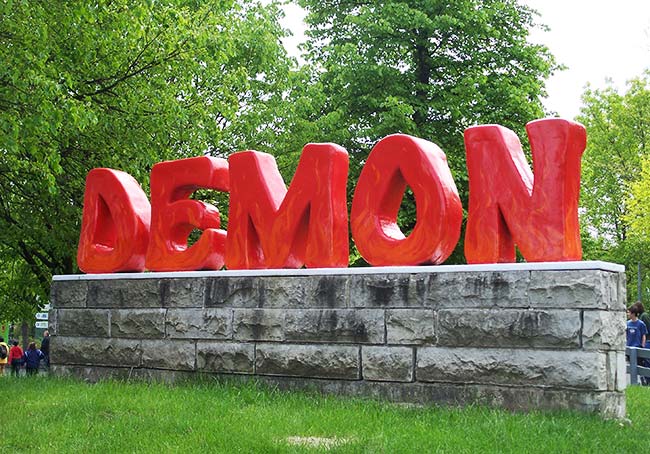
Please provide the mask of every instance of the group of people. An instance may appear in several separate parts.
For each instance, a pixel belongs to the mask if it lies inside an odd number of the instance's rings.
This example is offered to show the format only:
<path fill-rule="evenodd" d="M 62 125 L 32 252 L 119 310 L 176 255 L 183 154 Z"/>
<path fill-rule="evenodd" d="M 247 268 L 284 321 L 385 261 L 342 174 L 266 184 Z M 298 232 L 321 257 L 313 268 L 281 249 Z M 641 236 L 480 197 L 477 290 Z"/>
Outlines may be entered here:
<path fill-rule="evenodd" d="M 0 376 L 4 376 L 6 366 L 10 365 L 12 375 L 18 376 L 21 369 L 24 367 L 27 375 L 33 375 L 37 374 L 42 360 L 48 368 L 49 366 L 49 332 L 45 330 L 40 350 L 37 348 L 35 342 L 30 343 L 25 351 L 19 346 L 19 342 L 15 340 L 11 342 L 11 347 L 5 342 L 4 338 L 0 336 Z"/>

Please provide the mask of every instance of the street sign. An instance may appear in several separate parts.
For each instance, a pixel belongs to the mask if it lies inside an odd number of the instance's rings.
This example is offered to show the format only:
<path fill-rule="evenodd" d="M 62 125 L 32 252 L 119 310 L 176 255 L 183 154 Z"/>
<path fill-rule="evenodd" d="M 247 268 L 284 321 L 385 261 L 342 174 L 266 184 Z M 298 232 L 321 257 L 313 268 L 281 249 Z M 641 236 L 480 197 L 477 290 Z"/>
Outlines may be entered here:
<path fill-rule="evenodd" d="M 49 325 L 48 322 L 49 321 L 38 321 L 35 323 L 35 327 L 38 328 L 43 329 L 47 329 Z"/>
<path fill-rule="evenodd" d="M 48 320 L 48 312 L 38 312 L 40 313 L 36 313 L 36 319 L 39 320 Z"/>

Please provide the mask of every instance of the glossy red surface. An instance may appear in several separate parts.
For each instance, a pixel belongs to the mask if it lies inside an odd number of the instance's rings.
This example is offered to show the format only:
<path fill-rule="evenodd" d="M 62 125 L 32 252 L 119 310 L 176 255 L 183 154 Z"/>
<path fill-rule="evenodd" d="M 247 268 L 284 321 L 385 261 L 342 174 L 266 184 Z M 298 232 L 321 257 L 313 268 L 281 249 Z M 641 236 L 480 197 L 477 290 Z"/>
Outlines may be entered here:
<path fill-rule="evenodd" d="M 532 150 L 534 177 L 527 163 L 518 138 L 510 129 L 495 125 L 476 126 L 468 129 L 465 133 L 470 196 L 467 227 L 465 239 L 465 253 L 468 263 L 515 262 L 515 243 L 528 262 L 581 260 L 582 255 L 578 219 L 581 157 L 586 145 L 586 133 L 583 125 L 562 119 L 544 119 L 531 122 L 526 127 Z"/>
<path fill-rule="evenodd" d="M 126 173 L 121 171 L 103 168 L 95 168 L 87 175 L 81 231 L 77 257 L 77 263 L 80 270 L 87 273 L 144 272 L 150 220 L 150 205 L 145 194 L 136 180 Z"/>
<path fill-rule="evenodd" d="M 442 263 L 452 252 L 459 239 L 463 208 L 444 153 L 433 143 L 406 135 L 396 134 L 387 137 L 378 142 L 371 152 L 360 175 L 354 195 L 351 214 L 351 227 L 357 248 L 367 262 L 374 266 L 435 264 Z M 417 220 L 414 229 L 407 238 L 397 225 L 397 216 L 407 184 L 415 195 Z"/>
<path fill-rule="evenodd" d="M 231 184 L 228 237 L 226 252 L 226 265 L 228 269 L 289 268 L 310 267 L 347 267 L 349 252 L 346 195 L 346 187 L 349 162 L 347 152 L 340 146 L 333 144 L 308 144 L 304 148 L 295 174 L 288 191 L 279 172 L 274 157 L 268 154 L 252 151 L 238 152 L 229 157 Z"/>
<path fill-rule="evenodd" d="M 158 163 L 151 170 L 151 195 L 152 213 L 150 239 L 146 260 L 146 268 L 152 271 L 185 271 L 222 268 L 224 264 L 226 232 L 220 229 L 220 215 L 218 209 L 212 205 L 188 198 L 192 193 L 202 188 L 227 192 L 229 188 L 229 178 L 228 163 L 225 159 L 209 157 L 197 157 Z M 188 247 L 188 237 L 195 228 L 204 231 L 194 244 Z"/>

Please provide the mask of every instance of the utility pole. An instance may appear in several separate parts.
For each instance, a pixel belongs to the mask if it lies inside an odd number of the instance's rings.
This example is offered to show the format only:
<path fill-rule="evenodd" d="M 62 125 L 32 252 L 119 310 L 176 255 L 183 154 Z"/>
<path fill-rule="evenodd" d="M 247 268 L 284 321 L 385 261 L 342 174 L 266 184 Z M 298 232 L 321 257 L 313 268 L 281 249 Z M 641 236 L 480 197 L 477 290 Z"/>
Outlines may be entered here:
<path fill-rule="evenodd" d="M 641 268 L 641 262 L 638 262 L 637 273 L 637 299 L 640 303 L 642 300 L 642 295 Z"/>

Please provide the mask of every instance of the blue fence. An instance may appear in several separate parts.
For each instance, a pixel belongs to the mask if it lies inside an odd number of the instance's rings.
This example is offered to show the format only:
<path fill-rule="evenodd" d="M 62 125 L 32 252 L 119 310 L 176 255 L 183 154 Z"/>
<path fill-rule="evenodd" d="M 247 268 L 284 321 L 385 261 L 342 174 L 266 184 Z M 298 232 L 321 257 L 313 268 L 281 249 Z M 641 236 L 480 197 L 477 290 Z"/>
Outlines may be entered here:
<path fill-rule="evenodd" d="M 639 377 L 645 377 L 650 380 L 650 367 L 645 367 L 638 365 L 638 359 L 644 359 L 650 364 L 650 349 L 645 349 L 634 347 L 626 347 L 626 353 L 629 357 L 629 362 L 627 366 L 627 371 L 630 375 L 630 385 L 639 385 Z"/>

